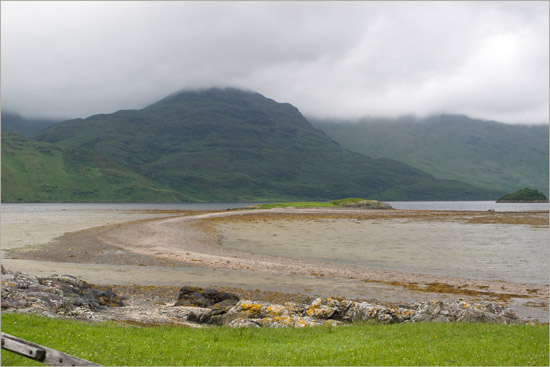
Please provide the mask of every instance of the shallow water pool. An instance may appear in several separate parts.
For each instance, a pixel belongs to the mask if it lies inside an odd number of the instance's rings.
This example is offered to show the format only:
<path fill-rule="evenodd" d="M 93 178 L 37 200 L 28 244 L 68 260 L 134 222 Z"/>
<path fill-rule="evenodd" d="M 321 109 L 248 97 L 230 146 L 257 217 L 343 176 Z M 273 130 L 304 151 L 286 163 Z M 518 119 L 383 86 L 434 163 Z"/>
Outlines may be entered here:
<path fill-rule="evenodd" d="M 315 220 L 299 221 L 280 220 L 238 223 L 225 223 L 218 226 L 223 238 L 221 242 L 223 246 L 256 253 L 341 264 L 418 273 L 491 280 L 503 280 L 518 283 L 549 284 L 549 228 L 536 228 L 524 225 L 498 224 L 472 224 L 460 222 L 412 221 L 395 219 L 389 220 L 326 219 L 320 218 Z"/>

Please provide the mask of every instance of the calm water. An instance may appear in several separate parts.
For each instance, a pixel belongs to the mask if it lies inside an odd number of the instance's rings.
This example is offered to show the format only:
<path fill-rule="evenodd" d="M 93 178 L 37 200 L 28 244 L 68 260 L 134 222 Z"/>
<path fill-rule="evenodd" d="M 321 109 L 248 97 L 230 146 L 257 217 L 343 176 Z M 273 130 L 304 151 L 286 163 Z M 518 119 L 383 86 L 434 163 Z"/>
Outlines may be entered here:
<path fill-rule="evenodd" d="M 240 208 L 253 205 L 259 203 L 22 203 L 20 204 L 0 204 L 0 211 L 1 213 L 24 212 L 72 211 L 107 210 L 111 211 L 154 210 L 220 210 Z M 394 201 L 389 203 L 396 209 L 421 210 L 486 211 L 492 209 L 496 211 L 549 211 L 550 207 L 548 203 L 497 203 L 494 201 Z"/>
<path fill-rule="evenodd" d="M 253 205 L 256 203 L 26 203 L 16 204 L 9 203 L 0 205 L 0 209 L 2 213 L 22 212 L 39 212 L 62 211 L 121 211 L 144 210 L 216 210 L 233 209 Z"/>
<path fill-rule="evenodd" d="M 523 225 L 485 224 L 473 224 L 457 222 L 425 222 L 398 220 L 317 219 L 308 221 L 275 220 L 268 222 L 261 221 L 243 224 L 221 224 L 224 246 L 257 253 L 382 269 L 387 269 L 417 273 L 447 275 L 458 277 L 549 284 L 549 228 L 535 228 Z"/>
<path fill-rule="evenodd" d="M 388 202 L 396 209 L 421 210 L 442 210 L 465 211 L 483 211 L 494 210 L 500 212 L 535 211 L 549 211 L 549 203 L 497 203 L 494 201 L 416 201 L 402 201 L 400 202 Z"/>

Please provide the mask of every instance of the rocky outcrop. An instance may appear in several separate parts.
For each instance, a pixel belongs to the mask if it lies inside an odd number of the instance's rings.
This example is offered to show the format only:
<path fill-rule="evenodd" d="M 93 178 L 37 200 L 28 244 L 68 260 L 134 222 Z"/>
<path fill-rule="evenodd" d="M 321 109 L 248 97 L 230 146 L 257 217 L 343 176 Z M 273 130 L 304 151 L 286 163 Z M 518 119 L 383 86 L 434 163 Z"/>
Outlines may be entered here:
<path fill-rule="evenodd" d="M 521 322 L 515 313 L 507 308 L 503 303 L 487 302 L 469 302 L 462 300 L 458 300 L 448 303 L 435 301 L 421 302 L 410 305 L 397 306 L 391 307 L 382 305 L 329 298 L 322 299 L 318 298 L 309 305 L 300 305 L 292 303 L 281 305 L 241 301 L 227 312 L 223 319 L 224 323 L 231 327 L 305 327 L 330 324 L 334 326 L 351 322 L 372 320 L 383 323 L 422 322 L 483 322 L 509 324 Z"/>
<path fill-rule="evenodd" d="M 432 301 L 390 306 L 365 302 L 358 302 L 337 298 L 318 298 L 309 304 L 302 304 L 290 302 L 280 304 L 242 300 L 235 294 L 219 290 L 185 286 L 180 289 L 178 299 L 174 304 L 154 302 L 137 303 L 131 298 L 127 307 L 111 289 L 94 286 L 74 277 L 66 275 L 41 278 L 18 272 L 5 271 L 2 268 L 2 290 L 1 294 L 2 310 L 36 313 L 48 316 L 62 316 L 81 317 L 94 320 L 103 320 L 107 319 L 187 324 L 187 326 L 218 325 L 226 325 L 230 327 L 274 327 L 279 328 L 294 327 L 298 328 L 325 325 L 335 326 L 360 321 L 371 321 L 383 323 L 430 322 L 482 322 L 507 324 L 524 322 L 503 303 L 486 301 L 472 302 L 459 299 L 451 302 Z"/>
<path fill-rule="evenodd" d="M 18 272 L 5 271 L 2 267 L 2 279 L 1 304 L 2 310 L 17 310 L 21 312 L 33 312 L 45 315 L 58 315 L 92 317 L 94 312 L 99 310 L 103 307 L 118 307 L 123 306 L 122 300 L 111 290 L 107 288 L 94 287 L 84 281 L 68 275 L 57 275 L 42 278 Z"/>

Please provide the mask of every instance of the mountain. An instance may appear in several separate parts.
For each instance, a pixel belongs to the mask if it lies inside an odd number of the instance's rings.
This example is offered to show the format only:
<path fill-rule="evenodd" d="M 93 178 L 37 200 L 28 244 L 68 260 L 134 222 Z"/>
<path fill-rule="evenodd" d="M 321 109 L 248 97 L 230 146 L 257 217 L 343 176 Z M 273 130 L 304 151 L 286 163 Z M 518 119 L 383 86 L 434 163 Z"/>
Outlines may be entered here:
<path fill-rule="evenodd" d="M 2 132 L 11 132 L 20 134 L 26 137 L 31 137 L 37 134 L 41 130 L 46 128 L 60 121 L 48 119 L 27 119 L 23 117 L 18 114 L 6 111 L 2 111 L 1 116 Z"/>
<path fill-rule="evenodd" d="M 100 156 L 110 166 L 123 167 L 157 187 L 176 192 L 185 200 L 198 201 L 257 201 L 305 199 L 323 200 L 346 197 L 362 197 L 385 200 L 497 199 L 503 192 L 475 187 L 455 180 L 439 180 L 426 173 L 391 159 L 374 159 L 345 149 L 312 126 L 293 105 L 276 102 L 257 93 L 228 88 L 179 92 L 140 110 L 124 110 L 111 114 L 67 121 L 53 125 L 37 135 L 36 140 L 60 146 L 64 153 L 73 149 L 91 156 Z M 114 193 L 110 201 L 122 201 Z"/>
<path fill-rule="evenodd" d="M 322 130 L 329 136 L 346 148 L 376 158 L 391 158 L 405 163 L 429 173 L 438 178 L 464 181 L 477 186 L 499 189 L 508 193 L 524 187 L 533 187 L 548 195 L 549 177 L 549 125 L 514 125 L 474 119 L 459 115 L 438 115 L 422 119 L 418 119 L 409 116 L 396 119 L 368 118 L 356 121 L 311 120 L 314 126 Z"/>
<path fill-rule="evenodd" d="M 129 169 L 118 164 L 114 164 L 100 154 L 71 148 L 66 148 L 53 144 L 28 140 L 17 134 L 2 132 L 2 202 L 111 202 L 115 198 L 121 202 L 144 201 L 183 201 L 187 198 L 174 191 L 161 186 Z"/>

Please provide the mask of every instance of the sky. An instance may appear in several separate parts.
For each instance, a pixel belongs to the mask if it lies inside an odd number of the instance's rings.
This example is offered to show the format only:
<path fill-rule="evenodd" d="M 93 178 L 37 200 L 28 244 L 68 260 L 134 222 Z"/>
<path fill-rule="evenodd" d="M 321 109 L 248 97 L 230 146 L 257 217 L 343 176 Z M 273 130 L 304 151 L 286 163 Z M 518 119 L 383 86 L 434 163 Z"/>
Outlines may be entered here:
<path fill-rule="evenodd" d="M 229 86 L 255 91 L 275 100 L 293 104 L 308 118 L 355 119 L 366 116 L 393 117 L 412 114 L 420 117 L 441 113 L 456 113 L 478 118 L 510 123 L 538 124 L 549 122 L 549 1 L 460 2 L 298 1 L 181 1 L 61 2 L 1 1 L 1 110 L 16 112 L 26 117 L 69 119 L 125 109 L 140 109 L 178 90 Z"/>

